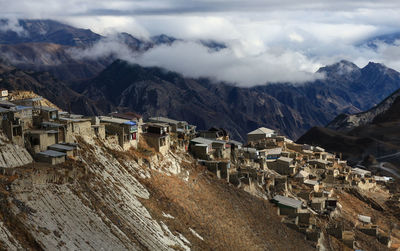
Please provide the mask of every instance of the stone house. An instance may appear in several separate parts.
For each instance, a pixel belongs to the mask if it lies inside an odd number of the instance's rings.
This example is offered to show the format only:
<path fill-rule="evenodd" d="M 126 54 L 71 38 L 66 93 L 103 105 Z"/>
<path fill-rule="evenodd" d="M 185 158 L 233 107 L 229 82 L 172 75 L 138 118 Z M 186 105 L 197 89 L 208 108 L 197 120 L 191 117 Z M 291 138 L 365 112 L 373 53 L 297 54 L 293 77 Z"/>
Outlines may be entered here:
<path fill-rule="evenodd" d="M 170 128 L 168 124 L 158 123 L 146 123 L 144 126 L 144 131 L 143 136 L 148 145 L 153 148 L 157 151 L 163 154 L 167 154 L 170 148 L 170 141 L 169 128 Z"/>
<path fill-rule="evenodd" d="M 371 177 L 371 172 L 363 169 L 357 168 L 352 168 L 351 170 L 351 174 L 352 174 L 356 177 L 363 178 L 367 177 Z"/>
<path fill-rule="evenodd" d="M 54 144 L 47 147 L 49 148 L 47 149 L 59 152 L 65 153 L 67 157 L 72 157 L 76 154 L 74 154 L 74 149 L 75 151 L 76 147 L 70 145 L 62 144 Z"/>
<path fill-rule="evenodd" d="M 284 157 L 280 157 L 274 162 L 270 162 L 267 164 L 270 169 L 274 170 L 278 173 L 282 175 L 294 175 L 296 170 L 295 163 L 294 165 L 294 160 L 291 158 Z"/>
<path fill-rule="evenodd" d="M 40 106 L 40 101 L 44 100 L 43 99 L 43 97 L 39 96 L 40 97 L 28 98 L 24 99 L 14 100 L 12 102 L 18 105 L 32 107 L 36 107 Z"/>
<path fill-rule="evenodd" d="M 191 125 L 190 126 L 188 122 L 184 121 L 180 121 L 164 117 L 152 117 L 148 119 L 150 122 L 159 123 L 163 123 L 168 124 L 171 128 L 171 132 L 176 133 L 181 133 L 187 135 L 194 135 L 196 132 L 196 126 Z"/>
<path fill-rule="evenodd" d="M 11 141 L 15 144 L 22 146 L 24 146 L 24 133 L 25 125 L 24 121 L 17 117 L 16 116 L 15 107 L 13 107 L 9 109 L 3 108 L 1 108 L 0 112 L 2 116 L 1 117 L 1 122 L 2 129 L 5 134 L 9 139 Z"/>
<path fill-rule="evenodd" d="M 308 161 L 308 165 L 309 164 L 319 169 L 326 169 L 330 164 L 330 162 L 326 160 L 320 159 L 311 159 Z"/>
<path fill-rule="evenodd" d="M 259 152 L 256 148 L 246 147 L 242 147 L 241 151 L 243 156 L 247 159 L 254 160 L 258 159 L 260 157 L 260 153 Z"/>
<path fill-rule="evenodd" d="M 39 111 L 39 116 L 41 121 L 44 122 L 42 121 L 52 122 L 59 119 L 59 113 L 58 109 L 51 107 L 36 107 L 38 108 L 34 108 Z"/>
<path fill-rule="evenodd" d="M 276 148 L 275 148 L 259 150 L 259 153 L 261 157 L 269 160 L 273 159 L 277 159 L 281 156 L 282 150 L 282 148 L 280 147 Z"/>
<path fill-rule="evenodd" d="M 325 209 L 325 204 L 326 198 L 324 197 L 320 197 L 322 198 L 312 198 L 312 200 L 310 202 L 310 207 L 316 211 L 321 212 Z"/>
<path fill-rule="evenodd" d="M 297 216 L 298 213 L 302 207 L 302 201 L 287 197 L 285 196 L 277 195 L 273 197 L 272 202 L 276 204 L 278 207 L 278 214 L 280 215 Z"/>
<path fill-rule="evenodd" d="M 204 138 L 216 140 L 220 140 L 229 141 L 230 139 L 229 134 L 226 130 L 222 128 L 217 128 L 213 127 L 208 130 L 203 130 L 198 132 L 198 137 L 202 137 Z"/>
<path fill-rule="evenodd" d="M 66 156 L 67 154 L 65 153 L 51 150 L 47 150 L 47 151 L 40 152 L 35 155 L 35 159 L 39 162 L 49 163 L 49 164 L 53 165 L 60 164 L 64 162 L 65 162 Z"/>
<path fill-rule="evenodd" d="M 91 120 L 87 118 L 76 118 L 72 116 L 73 117 L 60 117 L 58 121 L 62 124 L 64 125 L 64 139 L 59 141 L 70 142 L 74 142 L 73 137 L 73 135 L 91 135 L 92 130 L 91 127 Z"/>
<path fill-rule="evenodd" d="M 231 146 L 228 142 L 220 140 L 215 140 L 199 137 L 192 139 L 189 144 L 189 149 L 192 154 L 197 158 L 206 159 L 229 159 L 231 154 Z"/>
<path fill-rule="evenodd" d="M 138 127 L 136 122 L 124 119 L 113 117 L 99 116 L 100 122 L 105 124 L 105 129 L 106 135 L 117 135 L 118 137 L 119 145 L 125 150 L 129 149 L 129 148 L 133 147 L 137 148 L 138 142 Z"/>
<path fill-rule="evenodd" d="M 58 143 L 58 131 L 52 130 L 30 130 L 28 131 L 27 131 L 25 136 L 28 143 L 27 144 L 27 149 L 34 153 L 37 153 L 45 151 L 48 149 L 48 146 L 53 145 Z"/>
<path fill-rule="evenodd" d="M 106 137 L 105 124 L 101 123 L 99 118 L 95 116 L 96 117 L 92 117 L 91 122 L 91 135 L 92 135 L 100 139 L 104 140 Z"/>
<path fill-rule="evenodd" d="M 199 137 L 192 139 L 189 144 L 189 150 L 194 157 L 199 159 L 208 160 L 212 159 L 214 150 L 212 144 L 212 140 L 200 137 Z"/>
<path fill-rule="evenodd" d="M 276 135 L 276 132 L 274 130 L 263 127 L 261 127 L 257 129 L 248 133 L 247 136 L 248 143 L 257 141 L 272 137 L 272 136 Z"/>

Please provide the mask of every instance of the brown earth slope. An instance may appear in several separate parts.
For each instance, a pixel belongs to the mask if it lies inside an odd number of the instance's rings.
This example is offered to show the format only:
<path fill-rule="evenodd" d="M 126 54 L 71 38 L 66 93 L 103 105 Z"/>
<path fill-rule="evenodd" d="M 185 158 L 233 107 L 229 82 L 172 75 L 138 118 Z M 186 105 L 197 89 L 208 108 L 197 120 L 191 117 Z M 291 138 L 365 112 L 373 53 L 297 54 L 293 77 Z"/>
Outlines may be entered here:
<path fill-rule="evenodd" d="M 304 240 L 304 236 L 288 228 L 281 223 L 275 208 L 265 201 L 233 187 L 211 175 L 193 164 L 193 159 L 185 154 L 172 152 L 165 156 L 151 155 L 135 151 L 123 152 L 117 147 L 90 139 L 78 139 L 81 149 L 77 158 L 55 167 L 37 163 L 14 169 L 16 174 L 9 176 L 0 176 L 0 248 L 5 249 L 52 250 L 61 249 L 96 250 L 102 249 L 111 250 L 302 250 L 313 250 L 312 244 Z"/>

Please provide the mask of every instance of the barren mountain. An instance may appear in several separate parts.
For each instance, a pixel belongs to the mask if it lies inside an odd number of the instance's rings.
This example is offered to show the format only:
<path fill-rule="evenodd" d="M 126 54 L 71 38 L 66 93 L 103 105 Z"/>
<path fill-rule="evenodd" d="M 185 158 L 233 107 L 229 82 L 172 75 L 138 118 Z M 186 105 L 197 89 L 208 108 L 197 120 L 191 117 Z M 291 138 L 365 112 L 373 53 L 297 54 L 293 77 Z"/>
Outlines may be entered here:
<path fill-rule="evenodd" d="M 68 111 L 70 110 L 77 113 L 90 114 L 100 114 L 102 111 L 111 109 L 109 103 L 97 103 L 74 91 L 67 86 L 62 82 L 56 79 L 50 74 L 47 72 L 35 72 L 23 71 L 11 66 L 1 65 L 0 63 L 0 87 L 11 91 L 16 90 L 32 91 L 48 99 L 62 109 Z"/>
<path fill-rule="evenodd" d="M 38 163 L 33 165 L 21 157 L 15 163 L 25 166 L 13 169 L 11 163 L 7 166 L 8 174 L 0 176 L 0 248 L 11 250 L 23 249 L 32 250 L 100 250 L 208 250 L 313 250 L 311 242 L 305 241 L 302 234 L 290 229 L 282 223 L 274 208 L 269 202 L 229 185 L 195 164 L 194 160 L 188 155 L 183 153 L 170 153 L 164 156 L 158 154 L 131 150 L 125 153 L 115 145 L 85 137 L 77 139 L 81 147 L 77 158 L 56 167 Z M 3 145 L 0 149 L 0 156 L 11 155 L 22 156 L 26 155 L 26 150 L 12 146 L 6 152 Z M 1 137 L 0 143 L 8 145 Z M 282 239 L 291 239 L 284 243 Z"/>
<path fill-rule="evenodd" d="M 328 124 L 326 128 L 316 127 L 311 129 L 298 140 L 299 143 L 305 143 L 316 144 L 324 147 L 331 151 L 342 152 L 346 158 L 354 161 L 358 161 L 369 155 L 372 155 L 381 160 L 396 164 L 400 163 L 399 158 L 396 154 L 400 151 L 400 140 L 398 128 L 400 124 L 400 89 L 373 108 L 365 112 L 349 115 L 343 114 L 335 118 L 332 122 Z"/>
<path fill-rule="evenodd" d="M 34 43 L 52 43 L 70 46 L 88 46 L 99 40 L 101 36 L 87 29 L 80 29 L 52 20 L 38 20 L 20 19 L 18 22 L 20 30 L 17 31 L 13 30 L 4 30 L 0 31 L 0 44 Z M 9 20 L 1 19 L 0 24 L 7 24 Z"/>
<path fill-rule="evenodd" d="M 370 64 L 362 69 L 349 62 L 345 61 L 327 67 L 321 68 L 319 72 L 324 73 L 327 78 L 302 85 L 282 84 L 273 84 L 249 88 L 242 88 L 220 83 L 213 83 L 205 79 L 196 79 L 186 78 L 177 73 L 169 72 L 159 68 L 147 68 L 136 65 L 131 65 L 122 61 L 116 61 L 95 78 L 79 86 L 76 90 L 94 100 L 101 102 L 110 101 L 115 107 L 123 107 L 148 115 L 163 115 L 185 120 L 198 125 L 202 128 L 207 128 L 213 126 L 224 127 L 231 131 L 236 138 L 244 140 L 246 132 L 253 130 L 261 126 L 271 127 L 295 139 L 311 127 L 317 125 L 324 125 L 341 112 L 356 112 L 369 108 L 400 87 L 400 73 L 378 64 Z"/>

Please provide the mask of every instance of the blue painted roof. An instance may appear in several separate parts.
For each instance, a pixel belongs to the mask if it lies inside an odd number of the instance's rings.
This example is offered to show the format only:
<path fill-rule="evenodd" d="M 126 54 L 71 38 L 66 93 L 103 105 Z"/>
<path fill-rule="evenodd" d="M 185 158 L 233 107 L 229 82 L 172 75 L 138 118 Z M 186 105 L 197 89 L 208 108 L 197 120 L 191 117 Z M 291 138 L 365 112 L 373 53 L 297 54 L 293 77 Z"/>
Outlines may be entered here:
<path fill-rule="evenodd" d="M 125 124 L 133 126 L 136 125 L 136 122 L 130 121 L 128 121 L 123 124 Z"/>

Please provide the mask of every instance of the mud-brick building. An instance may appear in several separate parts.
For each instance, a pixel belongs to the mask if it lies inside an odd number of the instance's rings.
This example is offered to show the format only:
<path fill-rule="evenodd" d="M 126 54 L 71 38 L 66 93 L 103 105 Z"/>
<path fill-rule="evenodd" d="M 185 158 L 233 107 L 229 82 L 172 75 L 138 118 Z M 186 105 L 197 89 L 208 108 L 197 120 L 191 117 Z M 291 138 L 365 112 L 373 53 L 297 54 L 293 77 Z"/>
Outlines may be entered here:
<path fill-rule="evenodd" d="M 277 195 L 273 197 L 272 202 L 276 204 L 278 208 L 278 214 L 281 215 L 297 216 L 297 215 L 302 207 L 302 201 L 287 197 L 285 196 Z"/>
<path fill-rule="evenodd" d="M 60 164 L 64 162 L 65 162 L 66 156 L 67 154 L 65 153 L 51 150 L 47 150 L 36 154 L 35 157 L 35 159 L 39 162 L 49 163 L 49 164 L 53 165 Z"/>
<path fill-rule="evenodd" d="M 59 142 L 58 135 L 58 131 L 54 130 L 28 130 L 30 131 L 26 131 L 25 135 L 26 139 L 26 145 L 27 149 L 31 151 L 33 153 L 37 153 L 48 150 L 47 149 L 49 145 L 50 146 Z"/>
<path fill-rule="evenodd" d="M 248 143 L 258 141 L 275 136 L 276 134 L 277 133 L 273 130 L 268 128 L 262 127 L 248 133 L 247 136 Z"/>
<path fill-rule="evenodd" d="M 169 151 L 170 147 L 170 137 L 169 130 L 170 128 L 168 124 L 160 123 L 153 123 L 149 122 L 151 123 L 146 123 L 143 128 L 143 136 L 148 145 L 153 148 L 157 151 L 163 154 L 165 154 Z"/>
<path fill-rule="evenodd" d="M 102 122 L 105 126 L 106 137 L 109 135 L 117 135 L 119 144 L 124 150 L 126 150 L 132 147 L 137 148 L 138 142 L 138 127 L 136 122 L 124 119 L 117 118 L 115 117 L 101 116 L 99 117 L 101 124 Z"/>
<path fill-rule="evenodd" d="M 92 135 L 91 132 L 92 134 L 91 120 L 88 118 L 75 118 L 59 117 L 59 122 L 63 124 L 65 129 L 64 130 L 64 138 L 59 140 L 62 142 L 74 142 L 73 137 L 73 135 Z"/>

